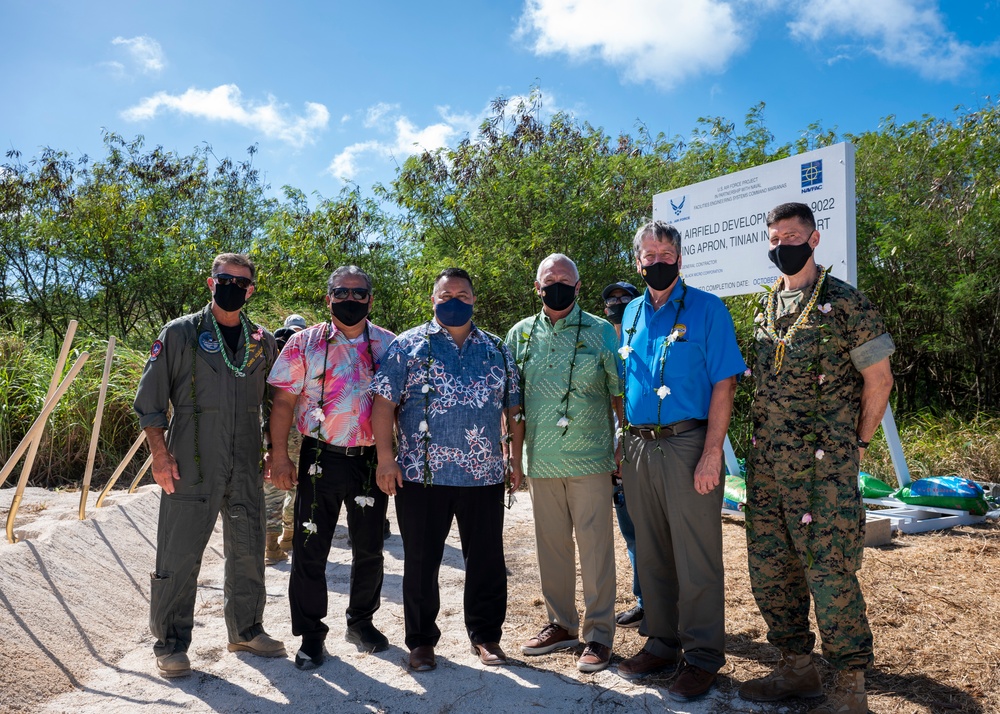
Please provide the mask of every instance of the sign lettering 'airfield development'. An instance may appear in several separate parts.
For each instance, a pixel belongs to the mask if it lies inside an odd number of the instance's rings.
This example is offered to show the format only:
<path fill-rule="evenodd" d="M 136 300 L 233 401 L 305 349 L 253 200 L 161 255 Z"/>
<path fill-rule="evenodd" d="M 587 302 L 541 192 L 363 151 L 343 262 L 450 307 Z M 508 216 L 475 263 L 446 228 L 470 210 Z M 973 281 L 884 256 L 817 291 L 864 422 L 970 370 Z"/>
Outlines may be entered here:
<path fill-rule="evenodd" d="M 653 196 L 653 217 L 674 224 L 682 236 L 682 272 L 686 283 L 722 297 L 758 292 L 775 281 L 779 273 L 768 257 L 768 236 L 765 217 L 769 210 L 780 203 L 795 201 L 808 204 L 813 209 L 821 237 L 816 259 L 823 265 L 831 265 L 834 275 L 856 286 L 856 243 L 854 149 L 848 142 L 834 145 Z"/>

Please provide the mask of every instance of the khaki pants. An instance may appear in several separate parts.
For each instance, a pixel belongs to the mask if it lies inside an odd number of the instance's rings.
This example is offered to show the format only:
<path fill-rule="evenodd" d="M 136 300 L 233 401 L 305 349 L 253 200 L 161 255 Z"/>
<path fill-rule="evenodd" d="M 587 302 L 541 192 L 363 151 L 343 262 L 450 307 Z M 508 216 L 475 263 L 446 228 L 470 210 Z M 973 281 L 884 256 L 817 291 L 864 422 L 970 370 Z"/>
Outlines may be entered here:
<path fill-rule="evenodd" d="M 562 478 L 529 478 L 528 482 L 534 514 L 537 556 L 541 586 L 549 621 L 562 627 L 572 634 L 580 633 L 585 642 L 593 641 L 611 647 L 614 641 L 616 582 L 612 521 L 611 517 L 613 484 L 608 472 L 586 476 Z M 579 552 L 585 607 L 582 632 L 576 604 L 576 571 L 574 532 Z"/>

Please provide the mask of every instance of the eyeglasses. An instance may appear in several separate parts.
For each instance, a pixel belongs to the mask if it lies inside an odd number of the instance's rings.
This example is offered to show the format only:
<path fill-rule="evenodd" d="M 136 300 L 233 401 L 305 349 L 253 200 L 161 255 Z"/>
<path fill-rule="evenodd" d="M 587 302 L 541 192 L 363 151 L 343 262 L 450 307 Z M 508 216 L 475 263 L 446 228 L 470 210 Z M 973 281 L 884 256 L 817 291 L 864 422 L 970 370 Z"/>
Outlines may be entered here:
<path fill-rule="evenodd" d="M 349 296 L 356 301 L 366 301 L 371 294 L 371 290 L 367 288 L 358 288 L 336 287 L 330 293 L 335 300 L 347 300 Z"/>
<path fill-rule="evenodd" d="M 242 276 L 234 276 L 229 274 L 221 273 L 212 276 L 218 284 L 225 286 L 227 285 L 234 284 L 239 288 L 245 290 L 254 285 L 254 281 L 250 278 Z"/>
<path fill-rule="evenodd" d="M 626 305 L 634 298 L 629 295 L 621 295 L 623 296 L 611 297 L 608 298 L 604 301 L 606 306 L 610 306 L 618 304 Z"/>

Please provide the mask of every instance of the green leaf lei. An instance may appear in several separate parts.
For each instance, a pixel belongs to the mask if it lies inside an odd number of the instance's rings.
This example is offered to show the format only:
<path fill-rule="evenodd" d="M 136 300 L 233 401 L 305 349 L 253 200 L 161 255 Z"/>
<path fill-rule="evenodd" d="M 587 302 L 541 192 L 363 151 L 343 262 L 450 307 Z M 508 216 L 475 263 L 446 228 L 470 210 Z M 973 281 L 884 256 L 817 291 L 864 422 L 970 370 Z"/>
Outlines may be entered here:
<path fill-rule="evenodd" d="M 659 381 L 659 387 L 656 391 L 659 398 L 657 413 L 657 427 L 661 426 L 660 417 L 664 398 L 670 393 L 664 382 L 665 368 L 671 346 L 675 340 L 673 328 L 677 325 L 685 305 L 687 284 L 681 279 L 682 293 L 677 305 L 671 333 L 665 341 L 663 347 L 663 353 L 660 358 Z M 625 362 L 633 350 L 631 344 L 643 306 L 639 305 L 630 328 L 625 330 L 627 336 L 626 345 L 619 352 L 620 358 Z M 624 422 L 621 428 L 622 438 L 630 425 L 628 421 L 627 398 L 627 389 L 622 393 Z M 661 390 L 668 390 L 661 394 Z"/>
<path fill-rule="evenodd" d="M 571 359 L 566 392 L 561 401 L 564 405 L 557 426 L 565 420 L 561 436 L 565 436 L 568 431 L 570 419 L 569 414 L 569 404 L 570 396 L 573 391 L 572 380 L 578 350 L 581 346 L 580 336 L 583 323 L 582 310 L 578 320 L 573 353 Z M 525 366 L 530 358 L 530 345 L 537 325 L 543 313 L 539 311 L 534 318 L 530 330 L 525 338 L 524 357 L 518 365 L 522 398 L 522 410 L 526 418 L 525 399 L 526 390 L 525 381 Z"/>
<path fill-rule="evenodd" d="M 247 324 L 248 321 L 241 311 L 239 314 L 240 322 L 243 329 L 244 343 L 244 358 L 241 366 L 237 368 L 230 362 L 222 333 L 214 314 L 210 312 L 211 318 L 213 323 L 217 339 L 220 345 L 220 351 L 226 365 L 233 373 L 237 377 L 242 378 L 246 376 L 245 370 L 249 361 L 250 353 L 250 336 Z"/>

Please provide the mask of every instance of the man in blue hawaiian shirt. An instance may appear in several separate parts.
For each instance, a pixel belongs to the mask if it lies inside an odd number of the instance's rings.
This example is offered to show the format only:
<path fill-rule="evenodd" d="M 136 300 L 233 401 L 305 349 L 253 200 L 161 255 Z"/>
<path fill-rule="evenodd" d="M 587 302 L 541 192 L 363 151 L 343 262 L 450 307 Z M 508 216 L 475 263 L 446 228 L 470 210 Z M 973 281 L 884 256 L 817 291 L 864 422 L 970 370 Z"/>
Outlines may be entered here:
<path fill-rule="evenodd" d="M 515 360 L 500 338 L 480 330 L 471 322 L 475 298 L 470 276 L 462 269 L 448 268 L 436 278 L 432 295 L 435 319 L 400 334 L 390 346 L 373 383 L 374 400 L 372 422 L 378 456 L 377 483 L 384 492 L 394 496 L 404 549 L 403 596 L 406 646 L 410 649 L 409 667 L 417 672 L 435 669 L 434 647 L 442 635 L 435 622 L 440 606 L 438 575 L 445 543 L 453 518 L 457 520 L 465 565 L 465 621 L 473 652 L 486 665 L 505 664 L 507 658 L 499 644 L 506 614 L 507 584 L 502 537 L 504 488 L 517 489 L 522 481 L 521 452 L 524 428 L 520 420 L 520 393 Z M 393 427 L 397 424 L 398 456 L 393 454 Z M 509 469 L 505 464 L 504 443 L 509 438 Z"/>

